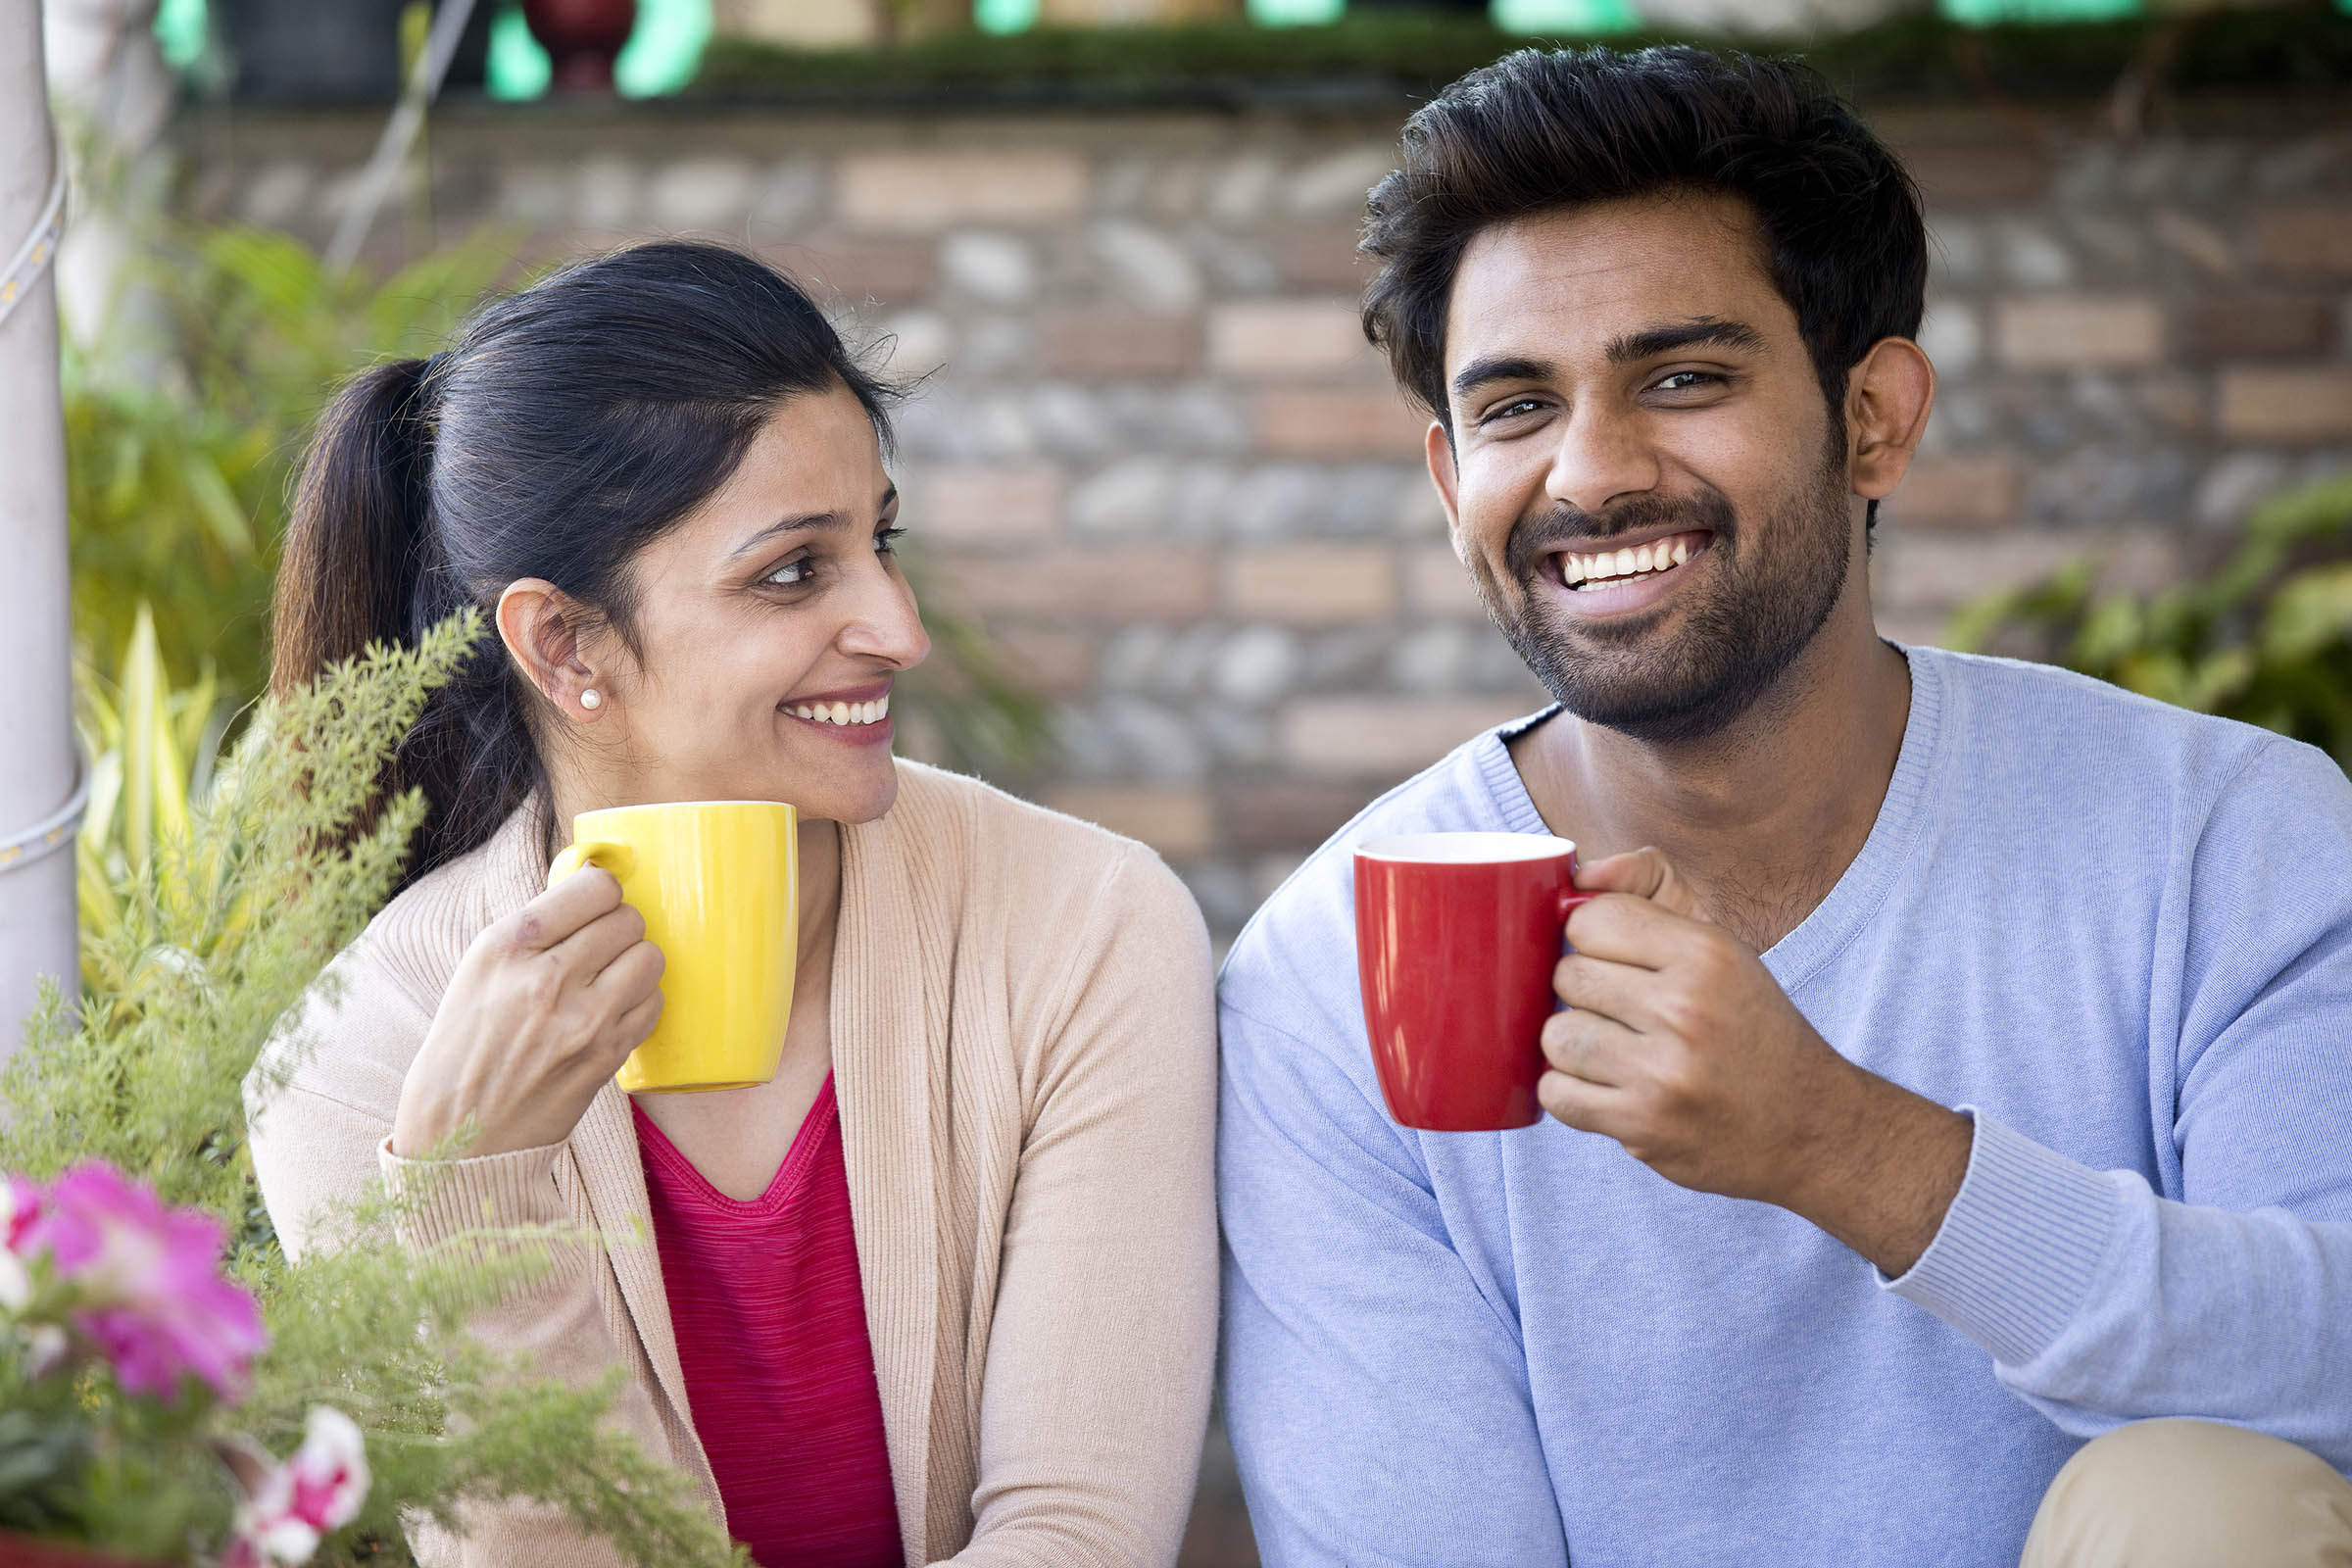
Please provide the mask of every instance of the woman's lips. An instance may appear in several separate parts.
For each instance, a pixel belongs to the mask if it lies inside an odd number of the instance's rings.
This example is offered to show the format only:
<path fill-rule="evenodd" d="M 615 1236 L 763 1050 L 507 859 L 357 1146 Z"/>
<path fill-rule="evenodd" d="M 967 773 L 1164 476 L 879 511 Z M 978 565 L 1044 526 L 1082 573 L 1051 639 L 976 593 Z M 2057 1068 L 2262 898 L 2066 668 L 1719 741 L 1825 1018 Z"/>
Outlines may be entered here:
<path fill-rule="evenodd" d="M 858 691 L 784 703 L 778 709 L 787 716 L 823 733 L 830 738 L 854 744 L 873 744 L 886 741 L 892 736 L 891 692 L 887 682 Z"/>

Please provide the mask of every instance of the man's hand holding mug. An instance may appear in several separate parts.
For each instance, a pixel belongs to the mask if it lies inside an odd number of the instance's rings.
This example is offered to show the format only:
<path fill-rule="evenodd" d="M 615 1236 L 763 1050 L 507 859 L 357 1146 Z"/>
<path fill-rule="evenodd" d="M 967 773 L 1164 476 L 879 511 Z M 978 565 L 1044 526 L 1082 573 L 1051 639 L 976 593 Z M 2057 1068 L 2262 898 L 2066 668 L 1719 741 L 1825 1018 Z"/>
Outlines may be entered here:
<path fill-rule="evenodd" d="M 1966 1118 L 1845 1060 L 1812 1026 L 1751 948 L 1702 916 L 1692 896 L 1659 851 L 1647 849 L 1592 862 L 1575 878 L 1580 890 L 1598 894 L 1571 911 L 1552 988 L 1565 1008 L 1545 1020 L 1540 1038 L 1548 1066 L 1537 1090 L 1544 1109 L 1566 1125 L 1612 1138 L 1661 1176 L 1687 1188 L 1774 1203 L 1807 1218 L 1894 1276 L 1908 1269 L 1932 1240 L 1966 1170 L 1973 1132 Z"/>

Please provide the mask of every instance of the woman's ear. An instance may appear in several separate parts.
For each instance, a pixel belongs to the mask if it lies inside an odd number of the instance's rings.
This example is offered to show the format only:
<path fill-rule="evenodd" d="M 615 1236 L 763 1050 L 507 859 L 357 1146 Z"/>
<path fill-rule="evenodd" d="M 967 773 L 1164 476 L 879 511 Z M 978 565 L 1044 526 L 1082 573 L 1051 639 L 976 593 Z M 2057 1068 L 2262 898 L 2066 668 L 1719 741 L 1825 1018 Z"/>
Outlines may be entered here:
<path fill-rule="evenodd" d="M 501 595 L 495 615 L 498 631 L 511 659 L 536 688 L 565 715 L 586 723 L 593 720 L 611 695 L 586 656 L 576 628 L 579 619 L 574 603 L 546 579 L 522 578 L 509 585 Z"/>
<path fill-rule="evenodd" d="M 1930 360 L 1915 341 L 1892 336 L 1877 343 L 1850 373 L 1847 394 L 1847 419 L 1853 445 L 1849 464 L 1851 491 L 1872 502 L 1889 496 L 1899 484 L 1922 438 L 1935 396 L 1936 376 Z"/>

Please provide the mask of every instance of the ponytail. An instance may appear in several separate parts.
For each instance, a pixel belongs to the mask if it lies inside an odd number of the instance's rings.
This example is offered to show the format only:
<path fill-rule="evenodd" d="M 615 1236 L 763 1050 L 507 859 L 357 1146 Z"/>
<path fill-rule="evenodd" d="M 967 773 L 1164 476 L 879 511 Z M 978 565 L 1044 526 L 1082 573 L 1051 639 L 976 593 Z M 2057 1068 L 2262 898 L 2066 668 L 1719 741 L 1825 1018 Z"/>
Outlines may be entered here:
<path fill-rule="evenodd" d="M 308 685 L 333 664 L 354 658 L 371 643 L 405 647 L 470 601 L 438 548 L 432 515 L 431 479 L 436 402 L 432 362 L 413 359 L 384 363 L 349 382 L 324 414 L 299 481 L 275 581 L 270 690 L 281 695 Z M 378 781 L 377 804 L 413 787 L 425 794 L 427 809 L 399 886 L 483 844 L 514 810 L 542 788 L 544 777 L 514 675 L 494 638 L 468 654 L 451 681 L 434 692 Z M 370 826 L 378 807 L 371 804 L 354 831 Z"/>
<path fill-rule="evenodd" d="M 301 476 L 284 540 L 274 595 L 271 689 L 280 696 L 314 682 L 329 665 L 355 657 L 370 643 L 405 644 L 414 636 L 411 619 L 429 522 L 430 418 L 423 386 L 428 361 L 411 359 L 382 364 L 349 383 L 325 412 Z"/>

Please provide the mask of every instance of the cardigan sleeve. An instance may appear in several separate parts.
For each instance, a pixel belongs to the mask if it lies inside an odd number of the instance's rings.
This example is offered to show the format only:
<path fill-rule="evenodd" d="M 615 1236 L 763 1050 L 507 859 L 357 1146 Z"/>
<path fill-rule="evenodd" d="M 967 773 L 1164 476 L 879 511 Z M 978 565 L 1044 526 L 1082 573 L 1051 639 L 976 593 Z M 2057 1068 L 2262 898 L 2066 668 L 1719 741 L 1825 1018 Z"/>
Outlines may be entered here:
<path fill-rule="evenodd" d="M 401 1084 L 431 1021 L 430 1014 L 373 966 L 364 941 L 334 965 L 334 982 L 317 989 L 271 1048 L 282 1064 L 277 1074 L 259 1067 L 246 1084 L 251 1154 L 266 1205 L 290 1260 L 348 1241 L 340 1218 L 379 1172 L 401 1203 L 395 1225 L 399 1244 L 415 1250 L 468 1244 L 468 1236 L 502 1225 L 561 1226 L 574 1222 L 554 1174 L 562 1145 L 450 1161 L 406 1160 L 389 1153 L 388 1141 Z M 529 1372 L 579 1387 L 593 1386 L 619 1362 L 600 1307 L 601 1245 L 584 1234 L 552 1243 L 550 1266 L 475 1315 L 468 1329 L 488 1349 L 516 1357 Z M 411 1545 L 423 1568 L 598 1568 L 620 1561 L 607 1543 L 584 1537 L 541 1504 L 505 1502 L 463 1505 L 464 1535 L 450 1535 L 420 1517 L 410 1526 Z M 640 1382 L 622 1380 L 607 1416 L 657 1457 L 668 1454 L 660 1418 Z"/>
<path fill-rule="evenodd" d="M 1216 1329 L 1216 1229 L 1213 1190 L 1215 1064 L 1213 987 L 1205 929 L 1187 890 L 1151 853 L 1135 846 L 1104 875 L 1082 927 L 1062 986 L 1042 1026 L 1049 1031 L 1005 1227 L 980 1410 L 980 1463 L 971 1542 L 953 1561 L 977 1568 L 1174 1563 L 1185 1528 L 1205 1427 Z"/>

